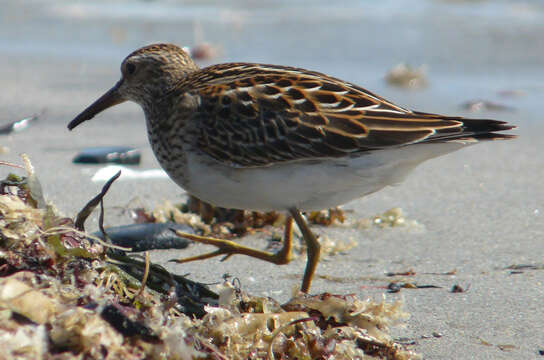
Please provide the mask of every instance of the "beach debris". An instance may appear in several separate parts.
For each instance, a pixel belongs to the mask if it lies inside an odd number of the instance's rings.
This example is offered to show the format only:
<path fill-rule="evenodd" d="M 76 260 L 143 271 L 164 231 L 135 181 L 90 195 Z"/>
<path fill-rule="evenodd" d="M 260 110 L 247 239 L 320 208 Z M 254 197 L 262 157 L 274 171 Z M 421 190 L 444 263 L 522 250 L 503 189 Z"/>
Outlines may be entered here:
<path fill-rule="evenodd" d="M 495 102 L 490 101 L 486 100 L 473 100 L 465 102 L 461 106 L 461 108 L 472 112 L 491 111 L 499 112 L 500 111 L 515 111 L 515 108 Z"/>
<path fill-rule="evenodd" d="M 121 176 L 121 171 L 118 171 L 115 175 L 110 178 L 103 187 L 100 193 L 90 200 L 77 215 L 75 222 L 75 228 L 81 231 L 84 231 L 84 223 L 88 217 L 96 207 L 101 203 L 103 198 L 106 194 L 113 182 Z"/>
<path fill-rule="evenodd" d="M 420 273 L 423 275 L 445 275 L 443 276 L 455 275 L 457 273 L 457 269 L 455 269 L 445 272 L 430 272 Z"/>
<path fill-rule="evenodd" d="M 357 246 L 357 241 L 352 237 L 345 239 L 339 239 L 335 238 L 322 234 L 319 239 L 321 246 L 321 256 L 325 257 L 328 256 L 333 256 L 339 254 L 344 254 Z M 299 242 L 294 247 L 296 250 L 300 245 L 301 249 L 297 251 L 301 254 L 306 254 L 306 250 L 305 243 Z"/>
<path fill-rule="evenodd" d="M 187 225 L 191 227 L 200 234 L 205 235 L 210 235 L 212 232 L 212 227 L 210 224 L 206 224 L 202 219 L 200 215 L 188 211 L 184 205 L 176 205 L 167 200 L 166 200 L 159 204 L 150 212 L 146 212 L 145 216 L 140 213 L 139 218 L 142 219 L 147 218 L 152 219 L 156 222 L 160 223 L 165 222 L 174 222 L 178 224 Z M 230 231 L 225 227 L 214 226 L 214 236 L 231 236 Z"/>
<path fill-rule="evenodd" d="M 172 273 L 157 265 L 120 251 L 104 251 L 114 245 L 87 240 L 92 236 L 79 230 L 71 219 L 57 216 L 53 207 L 37 208 L 28 185 L 20 176 L 10 175 L 0 188 L 0 311 L 2 318 L 0 329 L 0 347 L 5 358 L 30 359 L 59 356 L 65 359 L 137 358 L 156 359 L 196 359 L 207 358 L 228 359 L 333 358 L 337 359 L 372 358 L 402 360 L 419 358 L 416 354 L 392 339 L 387 330 L 408 318 L 400 302 L 389 303 L 358 299 L 354 296 L 323 294 L 312 296 L 297 294 L 283 306 L 273 299 L 252 296 L 242 291 L 239 283 L 226 281 L 219 286 L 217 293 L 198 283 Z M 104 196 L 116 178 L 112 178 L 97 196 L 86 205 L 76 221 L 81 230 L 91 208 L 103 203 Z M 104 211 L 102 205 L 98 227 L 103 228 Z"/>
<path fill-rule="evenodd" d="M 544 264 L 514 264 L 504 268 L 506 270 L 510 270 L 509 273 L 511 275 L 522 274 L 527 270 L 544 270 Z"/>
<path fill-rule="evenodd" d="M 133 298 L 133 302 L 136 301 L 139 296 L 143 295 L 147 284 L 147 281 L 149 278 L 151 264 L 149 251 L 145 251 L 144 256 L 144 263 L 145 265 L 140 288 Z M 171 305 L 170 308 L 172 307 Z"/>
<path fill-rule="evenodd" d="M 502 351 L 511 351 L 519 348 L 518 346 L 510 344 L 494 344 L 487 341 L 481 338 L 478 338 L 479 341 L 481 345 L 492 347 L 496 347 Z"/>
<path fill-rule="evenodd" d="M 129 213 L 131 218 L 136 224 L 154 223 L 158 222 L 157 221 L 152 213 L 147 211 L 144 207 L 140 207 L 138 208 L 129 209 Z"/>
<path fill-rule="evenodd" d="M 387 272 L 385 275 L 389 277 L 396 276 L 415 276 L 416 274 L 416 273 L 413 269 L 409 269 L 409 270 L 401 272 Z"/>
<path fill-rule="evenodd" d="M 113 244 L 131 249 L 132 252 L 141 252 L 156 249 L 184 249 L 189 245 L 189 241 L 179 237 L 174 234 L 173 230 L 177 230 L 188 233 L 194 233 L 194 229 L 187 225 L 177 224 L 170 221 L 165 223 L 154 223 L 132 224 L 115 227 L 110 227 L 104 229 L 109 239 Z M 92 235 L 106 241 L 104 235 L 100 232 L 96 232 Z"/>
<path fill-rule="evenodd" d="M 422 65 L 419 67 L 415 68 L 411 66 L 404 63 L 401 63 L 394 66 L 387 74 L 385 78 L 386 82 L 390 85 L 403 88 L 410 89 L 419 89 L 423 88 L 427 86 L 427 69 L 426 65 Z"/>
<path fill-rule="evenodd" d="M 375 227 L 382 229 L 393 227 L 404 227 L 410 230 L 419 231 L 424 230 L 424 225 L 415 220 L 409 219 L 401 208 L 395 207 L 378 214 L 371 217 L 364 217 L 352 219 L 346 218 L 345 222 L 341 226 L 352 228 L 360 230 L 369 229 Z"/>
<path fill-rule="evenodd" d="M 2 135 L 6 135 L 22 131 L 28 128 L 28 127 L 39 119 L 39 116 L 36 114 L 29 117 L 19 120 L 14 121 L 4 125 L 0 125 L 0 134 Z"/>
<path fill-rule="evenodd" d="M 217 306 L 219 296 L 205 285 L 188 279 L 184 276 L 173 274 L 169 272 L 161 266 L 156 264 L 151 263 L 149 267 L 149 274 L 146 280 L 146 289 L 145 294 L 150 294 L 160 299 L 162 308 L 177 313 L 182 313 L 190 317 L 201 318 L 206 314 L 206 306 Z M 145 275 L 145 262 L 129 256 L 117 251 L 110 251 L 107 255 L 117 267 L 122 270 L 123 278 L 130 279 L 131 286 L 138 286 L 138 291 L 130 291 L 131 304 L 141 288 L 139 279 L 143 279 Z"/>
<path fill-rule="evenodd" d="M 395 293 L 400 292 L 401 288 L 401 286 L 400 284 L 395 282 L 392 282 L 388 284 L 387 288 L 389 293 Z"/>
<path fill-rule="evenodd" d="M 173 205 L 169 202 L 165 202 L 153 210 L 152 215 L 158 222 L 171 221 L 192 226 L 203 235 L 227 239 L 257 232 L 262 231 L 268 226 L 280 226 L 284 224 L 286 219 L 285 216 L 277 212 L 253 212 L 241 210 L 216 207 L 190 195 L 185 204 L 178 206 Z"/>
<path fill-rule="evenodd" d="M 407 221 L 401 208 L 396 207 L 391 209 L 390 209 L 381 214 L 377 215 L 372 218 L 372 224 L 381 228 L 390 227 L 394 227 L 403 226 L 407 225 Z"/>
<path fill-rule="evenodd" d="M 221 50 L 219 46 L 206 42 L 195 44 L 195 45 L 187 49 L 189 53 L 194 60 L 209 60 L 215 58 L 220 54 Z"/>
<path fill-rule="evenodd" d="M 134 148 L 123 146 L 108 146 L 106 147 L 90 147 L 84 149 L 73 158 L 73 163 L 86 164 L 95 164 L 112 163 L 130 165 L 136 165 L 140 164 L 141 158 L 141 152 Z"/>
<path fill-rule="evenodd" d="M 470 285 L 469 285 L 465 288 L 464 288 L 457 284 L 454 284 L 451 289 L 450 292 L 453 293 L 463 293 L 467 292 L 470 288 Z"/>
<path fill-rule="evenodd" d="M 229 209 L 214 206 L 190 195 L 186 203 L 181 205 L 174 205 L 167 201 L 157 207 L 151 212 L 147 212 L 143 209 L 139 209 L 136 217 L 142 219 L 154 219 L 151 221 L 160 222 L 171 221 L 192 226 L 203 235 L 208 236 L 228 239 L 258 232 L 266 232 L 269 227 L 283 227 L 287 219 L 284 213 L 274 211 L 268 212 L 260 212 Z M 340 226 L 364 229 L 376 226 L 381 228 L 406 226 L 414 228 L 422 227 L 416 220 L 408 220 L 401 208 L 396 207 L 369 218 L 350 220 L 345 216 L 346 211 L 338 207 L 326 210 L 308 212 L 305 216 L 310 223 L 325 226 Z M 297 232 L 298 228 L 293 230 Z M 277 242 L 275 237 L 273 241 Z"/>
<path fill-rule="evenodd" d="M 267 298 L 252 297 L 237 291 L 228 281 L 220 293 L 225 301 L 220 308 L 208 308 L 209 312 L 203 319 L 203 323 L 207 325 L 208 331 L 202 334 L 229 359 L 263 358 L 272 359 L 298 358 L 319 359 L 324 358 L 345 359 L 362 358 L 409 359 L 417 356 L 393 341 L 387 333 L 387 328 L 402 319 L 406 319 L 408 315 L 402 311 L 400 302 L 389 304 L 384 302 L 362 301 L 353 296 L 336 295 L 325 293 L 313 296 L 296 294 L 289 302 L 278 307 L 277 303 Z M 248 312 L 239 311 L 243 306 Z"/>
<path fill-rule="evenodd" d="M 83 210 L 79 212 L 74 226 L 83 231 L 84 222 L 96 206 L 100 203 L 99 227 L 101 235 L 97 237 L 89 236 L 90 240 L 104 240 L 99 242 L 107 248 L 107 255 L 109 259 L 114 261 L 118 268 L 123 270 L 127 275 L 140 279 L 145 279 L 145 284 L 159 293 L 170 296 L 173 291 L 176 295 L 176 301 L 180 311 L 191 316 L 201 317 L 205 314 L 204 306 L 214 303 L 217 295 L 210 291 L 204 286 L 180 276 L 172 275 L 161 267 L 156 265 L 151 265 L 152 271 L 149 275 L 149 265 L 148 261 L 143 262 L 126 255 L 125 251 L 141 251 L 161 247 L 161 238 L 167 242 L 162 245 L 187 246 L 187 240 L 178 240 L 168 241 L 169 237 L 174 235 L 172 227 L 163 228 L 171 224 L 155 226 L 155 236 L 159 236 L 158 243 L 153 237 L 147 238 L 140 238 L 135 244 L 128 242 L 128 248 L 122 247 L 110 238 L 103 226 L 104 215 L 103 198 L 108 191 L 112 183 L 121 175 L 118 171 L 104 186 L 101 192 L 87 203 Z M 127 239 L 117 239 L 122 245 Z M 165 235 L 166 231 L 173 235 Z M 137 294 L 142 292 L 141 287 Z M 181 226 L 182 230 L 187 228 Z"/>
<path fill-rule="evenodd" d="M 37 324 L 44 324 L 50 322 L 58 312 L 65 310 L 65 306 L 56 299 L 45 294 L 27 284 L 28 280 L 33 278 L 32 274 L 25 271 L 21 271 L 14 274 L 15 275 L 0 278 L 0 306 L 12 312 L 23 316 L 29 320 Z"/>
<path fill-rule="evenodd" d="M 140 322 L 132 320 L 121 310 L 122 306 L 118 305 L 109 304 L 104 307 L 100 313 L 100 316 L 116 330 L 125 337 L 131 337 L 138 336 L 149 342 L 157 342 L 159 338 L 150 328 Z M 133 310 L 129 308 L 125 310 L 128 314 Z"/>
<path fill-rule="evenodd" d="M 423 289 L 434 289 L 443 288 L 440 286 L 430 284 L 426 285 L 420 285 L 413 283 L 405 283 L 401 286 L 404 288 Z"/>
<path fill-rule="evenodd" d="M 0 162 L 1 165 L 10 166 L 18 168 L 25 169 L 27 173 L 27 177 L 22 177 L 12 174 L 0 182 L 0 194 L 11 194 L 19 197 L 26 201 L 30 201 L 38 208 L 46 208 L 46 203 L 42 192 L 41 185 L 35 175 L 34 170 L 26 154 L 21 154 L 24 162 L 24 167 L 17 165 L 4 162 Z"/>
<path fill-rule="evenodd" d="M 501 351 L 505 351 L 506 352 L 514 350 L 519 348 L 518 346 L 511 344 L 498 344 L 497 346 Z"/>
<path fill-rule="evenodd" d="M 421 335 L 420 338 L 423 339 L 439 338 L 443 337 L 443 334 L 439 332 L 433 331 L 431 335 Z"/>
<path fill-rule="evenodd" d="M 27 186 L 29 193 L 30 198 L 34 200 L 37 208 L 45 208 L 47 204 L 44 197 L 41 184 L 36 175 L 33 167 L 27 154 L 20 154 L 27 174 L 26 180 Z"/>
<path fill-rule="evenodd" d="M 544 264 L 540 263 L 536 263 L 538 264 L 513 264 L 509 266 L 504 268 L 504 269 L 509 270 L 520 270 L 518 271 L 527 270 L 544 270 Z"/>
<path fill-rule="evenodd" d="M 16 164 L 10 162 L 4 161 L 0 161 L 0 165 L 3 166 L 7 166 L 20 169 L 24 169 L 24 167 L 22 165 Z"/>
<path fill-rule="evenodd" d="M 338 207 L 319 211 L 312 211 L 306 216 L 308 221 L 312 224 L 322 225 L 325 226 L 329 226 L 334 224 L 343 223 L 346 221 L 345 213 L 343 209 Z"/>
<path fill-rule="evenodd" d="M 362 350 L 358 355 L 355 349 L 351 349 L 346 353 L 332 356 L 332 358 L 353 358 L 364 355 L 385 358 L 408 357 L 412 355 L 403 352 L 398 344 L 394 344 L 385 331 L 393 323 L 401 319 L 405 319 L 409 316 L 401 310 L 401 303 L 386 304 L 385 302 L 378 303 L 371 301 L 362 301 L 353 296 L 347 296 L 324 293 L 314 296 L 302 296 L 293 298 L 286 304 L 281 306 L 285 310 L 307 312 L 311 317 L 316 318 L 315 323 L 325 336 L 334 334 L 333 339 L 337 342 L 333 348 L 337 351 L 350 348 L 344 346 L 343 340 L 352 340 L 357 339 L 358 350 Z M 316 344 L 326 345 L 318 348 L 326 349 L 328 342 L 316 338 Z M 320 354 L 312 354 L 311 358 L 318 358 Z M 397 349 L 402 351 L 397 354 Z"/>
<path fill-rule="evenodd" d="M 390 282 L 386 288 L 390 293 L 395 293 L 400 292 L 401 288 L 412 289 L 427 289 L 442 288 L 441 286 L 431 285 L 432 284 L 419 285 L 416 283 L 412 283 L 408 282 L 406 283 Z"/>

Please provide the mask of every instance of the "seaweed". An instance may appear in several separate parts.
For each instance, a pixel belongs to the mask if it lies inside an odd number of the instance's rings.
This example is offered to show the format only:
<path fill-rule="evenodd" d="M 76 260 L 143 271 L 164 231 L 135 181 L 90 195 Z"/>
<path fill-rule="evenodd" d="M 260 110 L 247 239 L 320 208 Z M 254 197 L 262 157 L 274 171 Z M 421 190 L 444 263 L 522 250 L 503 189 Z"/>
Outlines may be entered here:
<path fill-rule="evenodd" d="M 102 240 L 83 231 L 85 221 L 94 207 L 101 205 L 99 226 L 103 232 L 104 209 L 102 205 L 114 178 L 82 210 L 75 221 L 57 214 L 54 207 L 44 202 L 36 176 L 27 158 L 26 165 L 27 176 L 10 175 L 0 183 L 0 315 L 0 347 L 4 357 L 26 359 L 44 358 L 87 359 L 146 358 L 151 359 L 288 359 L 342 359 L 365 358 L 408 359 L 418 357 L 404 345 L 394 342 L 388 334 L 388 328 L 408 317 L 401 309 L 401 303 L 362 301 L 353 296 L 326 294 L 311 296 L 296 293 L 288 303 L 281 305 L 273 299 L 253 296 L 242 291 L 236 279 L 231 282 L 227 279 L 213 291 L 206 286 L 170 272 L 158 265 L 113 244 L 105 232 Z"/>

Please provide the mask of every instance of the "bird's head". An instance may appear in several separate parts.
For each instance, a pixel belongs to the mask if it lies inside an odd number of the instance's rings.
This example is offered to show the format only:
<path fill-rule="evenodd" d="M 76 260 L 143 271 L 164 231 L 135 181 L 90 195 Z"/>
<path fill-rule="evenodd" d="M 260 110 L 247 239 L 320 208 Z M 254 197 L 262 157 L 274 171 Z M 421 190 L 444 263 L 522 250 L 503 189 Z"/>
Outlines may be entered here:
<path fill-rule="evenodd" d="M 154 44 L 139 49 L 133 52 L 124 59 L 121 65 L 121 79 L 108 91 L 76 117 L 69 123 L 68 128 L 71 130 L 81 123 L 92 118 L 97 114 L 108 108 L 126 101 L 133 101 L 144 107 L 148 103 L 159 100 L 167 92 L 191 73 L 199 69 L 190 57 L 188 53 L 179 47 L 171 44 Z"/>

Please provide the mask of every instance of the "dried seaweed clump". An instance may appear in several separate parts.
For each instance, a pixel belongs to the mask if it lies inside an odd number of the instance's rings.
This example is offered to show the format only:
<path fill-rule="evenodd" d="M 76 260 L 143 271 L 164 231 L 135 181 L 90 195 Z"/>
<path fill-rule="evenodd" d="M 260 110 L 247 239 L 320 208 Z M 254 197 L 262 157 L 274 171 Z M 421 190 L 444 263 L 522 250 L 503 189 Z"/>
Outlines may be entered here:
<path fill-rule="evenodd" d="M 204 235 L 218 238 L 229 239 L 261 231 L 267 226 L 280 226 L 284 224 L 286 219 L 284 214 L 276 212 L 255 212 L 217 207 L 200 200 L 190 195 L 187 202 L 180 206 L 174 205 L 167 201 L 153 210 L 152 214 L 144 217 L 149 221 L 160 222 L 172 221 L 181 224 L 188 225 L 199 231 Z"/>
<path fill-rule="evenodd" d="M 368 359 L 376 358 L 385 359 L 410 359 L 419 358 L 414 353 L 393 342 L 387 332 L 388 327 L 408 315 L 402 311 L 400 302 L 389 304 L 384 302 L 362 301 L 353 296 L 343 296 L 324 293 L 316 296 L 298 295 L 282 306 L 270 299 L 251 297 L 238 292 L 236 298 L 223 295 L 233 288 L 227 285 L 222 293 L 222 306 L 207 309 L 208 313 L 197 325 L 200 329 L 199 334 L 209 339 L 212 345 L 229 359 Z"/>
<path fill-rule="evenodd" d="M 27 178 L 11 175 L 0 183 L 0 340 L 1 358 L 34 359 L 48 358 L 63 359 L 134 359 L 138 358 L 163 359 L 190 359 L 198 357 L 196 342 L 185 330 L 191 323 L 191 318 L 179 312 L 178 307 L 167 303 L 165 296 L 150 289 L 137 296 L 142 283 L 122 270 L 107 257 L 102 245 L 90 242 L 85 234 L 77 230 L 72 219 L 60 217 L 51 206 L 45 205 L 43 199 L 35 199 L 41 193 L 37 181 L 29 165 Z"/>
<path fill-rule="evenodd" d="M 385 211 L 370 218 L 363 218 L 352 221 L 346 223 L 346 226 L 361 229 L 367 229 L 373 226 L 378 228 L 401 227 L 406 227 L 412 230 L 419 230 L 424 227 L 418 221 L 407 218 L 404 212 L 401 208 L 396 207 Z"/>
<path fill-rule="evenodd" d="M 279 230 L 285 225 L 286 217 L 284 213 L 272 211 L 264 213 L 262 212 L 227 209 L 213 206 L 190 195 L 186 204 L 178 206 L 166 201 L 149 213 L 139 209 L 137 212 L 139 221 L 150 222 L 165 222 L 169 221 L 190 226 L 201 235 L 224 239 L 234 239 L 245 235 L 260 232 L 267 232 L 271 234 Z M 339 208 L 320 211 L 316 211 L 306 214 L 308 221 L 312 224 L 324 226 L 342 225 L 346 220 L 344 211 Z M 320 236 L 321 247 L 321 257 L 346 252 L 356 246 L 356 242 L 352 239 L 344 240 L 339 240 L 324 236 Z M 296 242 L 293 248 L 293 257 L 306 255 L 305 244 L 301 242 Z M 277 235 L 281 238 L 277 239 L 274 234 L 274 240 L 280 240 L 284 233 L 280 231 Z M 277 241 L 270 242 L 270 248 L 277 246 Z M 301 234 L 295 226 L 295 234 L 300 238 Z"/>

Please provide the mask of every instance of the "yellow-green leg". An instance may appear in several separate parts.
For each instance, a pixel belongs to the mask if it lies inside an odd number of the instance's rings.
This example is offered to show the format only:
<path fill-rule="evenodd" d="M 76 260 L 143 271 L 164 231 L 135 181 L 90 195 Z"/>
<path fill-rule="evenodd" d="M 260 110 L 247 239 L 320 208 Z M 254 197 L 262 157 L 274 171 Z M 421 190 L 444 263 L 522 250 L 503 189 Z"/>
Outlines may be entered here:
<path fill-rule="evenodd" d="M 302 216 L 299 210 L 293 208 L 288 210 L 291 215 L 287 220 L 285 229 L 283 246 L 278 252 L 274 253 L 255 249 L 241 245 L 233 241 L 202 236 L 176 231 L 177 235 L 197 242 L 218 247 L 216 251 L 190 257 L 174 260 L 173 261 L 179 263 L 183 263 L 211 258 L 216 256 L 225 255 L 227 258 L 236 254 L 246 255 L 276 264 L 281 265 L 289 263 L 292 257 L 292 233 L 293 219 L 295 220 L 302 233 L 307 246 L 307 262 L 300 291 L 307 293 L 310 289 L 311 284 L 320 256 L 320 245 L 315 236 L 311 231 Z"/>
<path fill-rule="evenodd" d="M 215 251 L 191 257 L 174 260 L 174 262 L 183 263 L 198 260 L 208 259 L 216 256 L 225 255 L 228 257 L 237 254 L 246 255 L 276 264 L 280 265 L 289 263 L 292 257 L 291 253 L 292 247 L 292 235 L 293 217 L 287 219 L 284 236 L 284 243 L 281 249 L 275 253 L 255 249 L 241 245 L 233 241 L 208 237 L 185 233 L 180 231 L 176 231 L 176 234 L 181 237 L 201 243 L 214 246 L 219 249 Z"/>
<path fill-rule="evenodd" d="M 301 291 L 305 293 L 309 292 L 315 271 L 320 258 L 320 249 L 321 247 L 315 235 L 312 233 L 303 217 L 298 209 L 293 208 L 288 210 L 293 217 L 302 233 L 307 246 L 307 262 L 302 282 Z"/>

